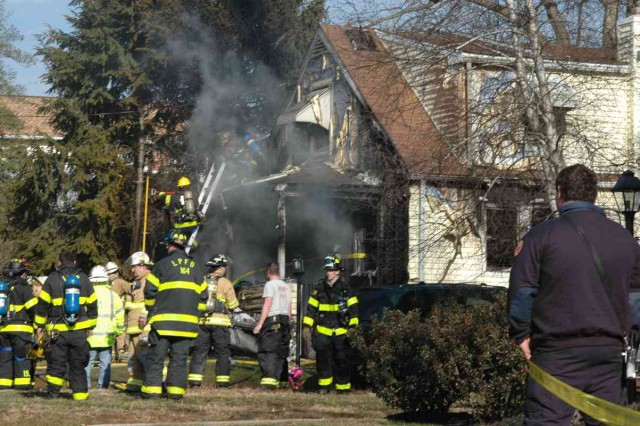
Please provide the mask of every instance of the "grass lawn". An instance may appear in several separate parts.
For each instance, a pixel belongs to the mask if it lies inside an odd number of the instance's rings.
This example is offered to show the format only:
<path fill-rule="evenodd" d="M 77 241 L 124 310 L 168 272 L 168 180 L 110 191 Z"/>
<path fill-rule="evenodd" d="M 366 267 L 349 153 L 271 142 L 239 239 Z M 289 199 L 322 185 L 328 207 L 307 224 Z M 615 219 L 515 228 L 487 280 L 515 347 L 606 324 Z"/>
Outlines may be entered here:
<path fill-rule="evenodd" d="M 208 422 L 217 422 L 245 424 L 314 425 L 371 425 L 387 423 L 387 416 L 397 413 L 387 407 L 373 393 L 366 391 L 355 391 L 348 395 L 320 395 L 314 392 L 303 392 L 284 389 L 272 392 L 255 390 L 260 378 L 258 366 L 234 365 L 231 376 L 232 388 L 218 389 L 213 386 L 214 363 L 208 365 L 203 387 L 199 389 L 189 389 L 183 401 L 173 401 L 165 399 L 148 401 L 133 397 L 114 389 L 104 390 L 91 389 L 88 401 L 72 401 L 69 389 L 63 388 L 63 398 L 55 400 L 42 399 L 44 384 L 44 363 L 38 368 L 37 390 L 23 393 L 12 391 L 0 391 L 0 416 L 4 424 L 37 425 L 55 426 L 87 424 L 120 424 L 143 423 L 166 424 L 186 423 L 198 425 Z M 112 381 L 125 381 L 127 376 L 126 364 L 114 363 L 112 369 Z M 313 367 L 305 367 L 306 373 L 313 373 Z M 98 370 L 93 368 L 94 385 Z"/>

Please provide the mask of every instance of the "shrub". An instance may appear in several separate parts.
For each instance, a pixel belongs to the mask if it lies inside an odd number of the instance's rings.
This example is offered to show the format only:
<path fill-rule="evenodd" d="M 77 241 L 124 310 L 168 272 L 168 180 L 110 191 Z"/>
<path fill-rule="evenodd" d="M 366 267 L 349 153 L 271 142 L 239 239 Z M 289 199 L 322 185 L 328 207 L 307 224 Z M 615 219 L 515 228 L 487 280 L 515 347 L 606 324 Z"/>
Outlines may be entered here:
<path fill-rule="evenodd" d="M 371 329 L 365 334 L 358 335 L 355 344 L 363 359 L 362 372 L 378 396 L 390 406 L 409 412 L 436 413 L 446 413 L 454 402 L 462 402 L 469 406 L 476 417 L 487 420 L 501 418 L 521 412 L 524 399 L 524 387 L 523 358 L 518 349 L 507 337 L 506 297 L 500 296 L 494 305 L 483 304 L 472 306 L 463 306 L 453 303 L 440 303 L 424 318 L 417 309 L 404 314 L 399 311 L 385 311 L 383 320 L 373 320 Z"/>

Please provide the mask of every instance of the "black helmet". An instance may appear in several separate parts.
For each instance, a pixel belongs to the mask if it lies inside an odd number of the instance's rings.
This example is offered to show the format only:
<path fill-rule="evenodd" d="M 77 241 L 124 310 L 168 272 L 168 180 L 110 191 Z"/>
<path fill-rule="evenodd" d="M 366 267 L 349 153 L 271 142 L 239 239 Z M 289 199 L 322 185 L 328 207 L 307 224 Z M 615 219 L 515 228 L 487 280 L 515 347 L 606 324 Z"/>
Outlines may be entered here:
<path fill-rule="evenodd" d="M 164 239 L 165 243 L 175 245 L 185 248 L 188 242 L 188 237 L 184 233 L 179 230 L 171 229 Z"/>
<path fill-rule="evenodd" d="M 214 268 L 226 266 L 228 262 L 226 256 L 223 254 L 219 254 L 214 256 L 213 256 L 206 262 L 206 266 L 211 267 L 209 268 Z"/>
<path fill-rule="evenodd" d="M 23 272 L 28 272 L 30 264 L 27 262 L 26 258 L 12 258 L 4 272 L 9 276 L 15 276 L 19 275 Z"/>

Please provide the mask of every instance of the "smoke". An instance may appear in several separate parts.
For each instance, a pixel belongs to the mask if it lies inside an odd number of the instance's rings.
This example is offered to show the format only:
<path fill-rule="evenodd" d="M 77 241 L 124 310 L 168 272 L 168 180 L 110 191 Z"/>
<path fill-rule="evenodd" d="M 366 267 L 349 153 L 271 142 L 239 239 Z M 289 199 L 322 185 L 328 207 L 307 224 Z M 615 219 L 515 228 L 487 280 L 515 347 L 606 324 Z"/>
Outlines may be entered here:
<path fill-rule="evenodd" d="M 173 63 L 193 65 L 193 68 L 183 66 L 182 80 L 188 85 L 199 85 L 200 89 L 191 118 L 186 123 L 187 142 L 189 151 L 199 161 L 204 155 L 211 160 L 224 156 L 228 160 L 233 159 L 240 150 L 247 150 L 246 142 L 242 137 L 246 135 L 261 135 L 269 132 L 272 119 L 281 107 L 284 85 L 273 70 L 265 64 L 219 42 L 211 30 L 196 17 L 187 14 L 183 18 L 185 28 L 189 28 L 189 35 L 177 36 L 167 45 L 167 52 Z M 245 173 L 251 177 L 251 173 Z"/>
<path fill-rule="evenodd" d="M 264 164 L 275 163 L 276 149 L 264 149 L 261 154 L 251 149 L 243 136 L 250 135 L 255 139 L 270 132 L 277 114 L 282 108 L 285 96 L 283 84 L 269 67 L 262 63 L 243 56 L 236 51 L 222 51 L 215 37 L 196 17 L 185 16 L 187 26 L 195 30 L 196 36 L 188 40 L 177 38 L 167 47 L 172 59 L 197 66 L 202 88 L 197 98 L 193 114 L 186 124 L 188 147 L 193 156 L 193 173 L 206 174 L 208 164 L 226 161 L 226 167 L 218 194 L 207 213 L 207 220 L 198 236 L 199 247 L 197 251 L 201 257 L 208 258 L 218 253 L 226 253 L 231 260 L 229 275 L 234 279 L 247 272 L 262 268 L 269 262 L 277 260 L 278 244 L 281 230 L 278 226 L 278 196 L 272 183 L 255 184 L 255 179 L 266 175 L 269 168 Z M 351 252 L 354 228 L 352 224 L 354 207 L 342 201 L 336 201 L 335 193 L 323 184 L 289 185 L 293 192 L 286 197 L 286 245 L 288 262 L 295 256 L 303 256 L 306 267 L 305 282 L 314 282 L 323 276 L 323 257 L 328 254 L 347 254 Z M 292 152 L 294 164 L 299 165 L 308 160 L 310 151 L 326 151 L 328 159 L 329 133 L 318 127 L 296 129 L 287 143 Z M 263 279 L 263 274 L 259 273 L 246 279 Z M 262 144 L 274 143 L 266 139 Z"/>

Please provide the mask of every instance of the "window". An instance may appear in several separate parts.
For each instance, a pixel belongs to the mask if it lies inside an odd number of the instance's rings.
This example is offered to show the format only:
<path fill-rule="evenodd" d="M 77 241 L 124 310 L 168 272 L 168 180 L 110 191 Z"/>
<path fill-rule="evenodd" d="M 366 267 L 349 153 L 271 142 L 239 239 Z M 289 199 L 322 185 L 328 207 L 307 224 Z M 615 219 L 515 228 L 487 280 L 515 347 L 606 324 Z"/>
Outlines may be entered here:
<path fill-rule="evenodd" d="M 511 266 L 513 259 L 513 255 L 517 240 L 518 230 L 518 212 L 516 206 L 501 205 L 489 205 L 486 211 L 486 253 L 487 269 L 491 270 L 507 268 Z"/>

